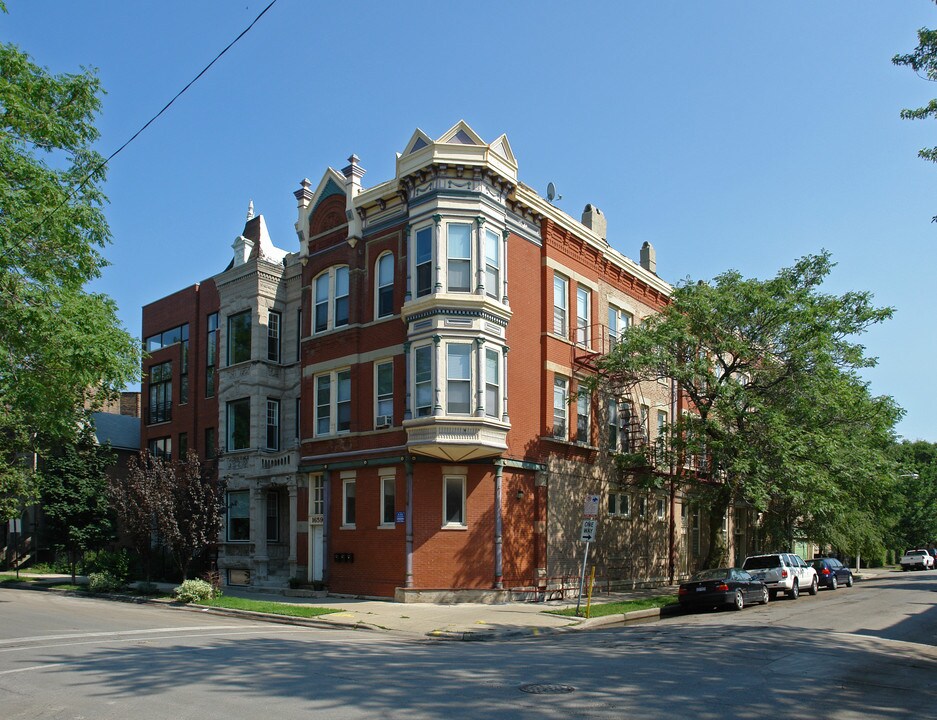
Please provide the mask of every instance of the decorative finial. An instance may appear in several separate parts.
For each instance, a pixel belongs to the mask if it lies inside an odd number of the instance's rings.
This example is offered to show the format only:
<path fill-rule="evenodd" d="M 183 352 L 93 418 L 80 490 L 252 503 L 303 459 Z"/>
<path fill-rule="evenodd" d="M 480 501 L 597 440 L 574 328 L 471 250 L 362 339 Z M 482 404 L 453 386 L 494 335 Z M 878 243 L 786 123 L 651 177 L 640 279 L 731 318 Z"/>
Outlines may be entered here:
<path fill-rule="evenodd" d="M 251 199 L 249 203 L 249 205 L 246 218 L 248 221 L 254 218 L 254 207 L 252 199 Z"/>

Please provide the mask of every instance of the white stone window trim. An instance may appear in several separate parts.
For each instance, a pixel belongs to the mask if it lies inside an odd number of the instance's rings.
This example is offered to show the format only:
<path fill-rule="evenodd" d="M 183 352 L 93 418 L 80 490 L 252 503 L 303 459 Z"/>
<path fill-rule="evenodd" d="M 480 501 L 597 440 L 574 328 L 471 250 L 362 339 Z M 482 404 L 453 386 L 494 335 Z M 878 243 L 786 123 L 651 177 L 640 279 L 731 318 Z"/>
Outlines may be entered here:
<path fill-rule="evenodd" d="M 349 373 L 350 388 L 354 386 L 351 382 L 351 367 L 340 367 L 326 372 L 316 373 L 313 377 L 313 438 L 347 435 L 352 429 L 338 430 L 338 409 L 339 375 Z M 320 378 L 329 377 L 329 429 L 323 432 L 319 432 L 319 422 L 320 418 L 319 411 L 320 407 L 318 394 Z M 349 403 L 353 408 L 353 399 L 349 398 Z"/>
<path fill-rule="evenodd" d="M 442 478 L 441 525 L 441 530 L 456 530 L 463 531 L 468 529 L 466 500 L 467 494 L 467 477 L 463 474 L 457 474 L 445 473 Z M 460 513 L 462 518 L 461 522 L 447 522 L 447 488 L 450 480 L 461 482 L 461 504 Z"/>
<path fill-rule="evenodd" d="M 385 484 L 391 483 L 394 491 L 395 504 L 396 502 L 396 470 L 393 468 L 384 468 L 379 471 L 380 511 L 378 529 L 387 530 L 396 528 L 396 508 L 394 511 L 394 515 L 389 521 L 384 517 Z"/>
<path fill-rule="evenodd" d="M 342 477 L 342 490 L 341 521 L 340 530 L 355 530 L 358 511 L 357 504 L 356 477 Z M 352 522 L 348 522 L 348 508 L 349 488 L 352 488 L 352 496 L 355 502 L 355 516 L 352 520 Z"/>
<path fill-rule="evenodd" d="M 373 407 L 374 429 L 381 429 L 394 426 L 394 415 L 395 397 L 396 395 L 394 385 L 394 361 L 392 357 L 374 361 L 373 366 Z M 382 398 L 379 391 L 380 385 L 379 381 L 381 368 L 390 365 L 391 381 L 391 392 L 389 398 L 391 406 L 391 410 L 389 415 L 381 412 L 380 405 Z M 385 396 L 383 399 L 388 400 Z"/>
<path fill-rule="evenodd" d="M 350 290 L 350 265 L 339 264 L 328 267 L 313 278 L 311 282 L 312 296 L 311 300 L 312 308 L 312 315 L 310 329 L 311 335 L 318 336 L 340 329 L 348 327 L 350 323 L 350 309 L 351 305 Z M 342 298 L 348 299 L 348 318 L 340 325 L 336 326 L 336 311 L 337 301 Z M 337 295 L 337 276 L 342 269 L 347 273 L 349 286 L 346 294 Z M 326 323 L 324 328 L 317 330 L 317 310 L 320 305 L 326 305 Z M 327 295 L 325 300 L 321 301 L 318 296 L 318 289 L 319 281 L 327 276 Z"/>

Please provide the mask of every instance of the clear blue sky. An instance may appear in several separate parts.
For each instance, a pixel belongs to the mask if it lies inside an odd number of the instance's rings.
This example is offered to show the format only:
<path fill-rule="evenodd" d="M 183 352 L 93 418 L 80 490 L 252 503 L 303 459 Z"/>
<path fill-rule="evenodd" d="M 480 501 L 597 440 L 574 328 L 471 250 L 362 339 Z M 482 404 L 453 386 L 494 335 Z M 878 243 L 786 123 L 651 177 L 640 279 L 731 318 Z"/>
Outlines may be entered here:
<path fill-rule="evenodd" d="M 112 162 L 106 186 L 113 243 L 105 252 L 112 264 L 93 288 L 115 297 L 126 329 L 139 336 L 142 305 L 224 269 L 252 198 L 280 248 L 296 250 L 294 192 L 304 176 L 316 183 L 327 166 L 342 168 L 352 151 L 361 158 L 367 187 L 392 177 L 395 157 L 418 126 L 436 138 L 462 117 L 488 142 L 507 132 L 519 163 L 520 179 L 543 193 L 550 180 L 564 197 L 556 204 L 577 219 L 590 201 L 606 213 L 611 244 L 635 259 L 644 240 L 656 246 L 659 275 L 670 281 L 711 277 L 731 267 L 753 277 L 768 277 L 804 254 L 829 249 L 838 263 L 827 290 L 871 290 L 879 304 L 896 307 L 895 319 L 865 335 L 862 342 L 881 364 L 866 375 L 875 394 L 891 394 L 908 413 L 897 430 L 906 438 L 937 441 L 934 385 L 929 370 L 937 349 L 933 284 L 937 233 L 937 167 L 916 158 L 918 148 L 937 144 L 937 123 L 900 121 L 900 108 L 918 106 L 937 95 L 937 87 L 890 63 L 893 54 L 912 50 L 919 26 L 937 27 L 937 9 L 932 2 L 624 2 L 330 2 L 279 0 L 263 19 L 160 119 Z M 55 73 L 96 66 L 107 92 L 99 123 L 104 156 L 121 145 L 251 22 L 268 2 L 200 0 L 151 2 L 8 0 L 9 15 L 0 16 L 0 39 L 14 42 Z"/>

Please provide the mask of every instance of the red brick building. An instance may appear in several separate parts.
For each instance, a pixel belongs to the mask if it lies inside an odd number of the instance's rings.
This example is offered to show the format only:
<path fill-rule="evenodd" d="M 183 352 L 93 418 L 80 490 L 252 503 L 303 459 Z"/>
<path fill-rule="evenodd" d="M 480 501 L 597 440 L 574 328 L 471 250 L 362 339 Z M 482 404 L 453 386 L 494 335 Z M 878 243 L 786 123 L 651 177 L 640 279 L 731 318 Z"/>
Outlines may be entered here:
<path fill-rule="evenodd" d="M 159 421 L 144 420 L 144 444 L 157 452 L 166 436 L 204 453 L 210 428 L 224 454 L 218 465 L 229 486 L 228 517 L 218 560 L 230 583 L 283 586 L 291 579 L 325 584 L 331 592 L 410 599 L 482 595 L 561 584 L 580 569 L 582 505 L 588 495 L 602 497 L 593 557 L 607 579 L 626 584 L 655 583 L 686 572 L 699 549 L 699 520 L 673 483 L 661 490 L 644 490 L 609 462 L 612 454 L 647 446 L 681 409 L 670 384 L 651 383 L 611 397 L 578 392 L 596 357 L 607 351 L 624 328 L 661 308 L 672 288 L 657 276 L 653 249 L 646 242 L 638 264 L 610 246 L 602 213 L 590 205 L 577 221 L 523 184 L 506 135 L 488 144 L 462 121 L 435 140 L 418 130 L 397 157 L 395 176 L 366 188 L 358 157 L 339 173 L 329 167 L 316 186 L 305 179 L 297 192 L 299 249 L 292 253 L 273 247 L 262 218 L 250 216 L 228 269 L 211 279 L 144 308 L 145 336 L 161 334 L 147 363 L 144 406 Z M 206 394 L 205 373 L 207 357 L 217 358 L 217 395 Z M 170 362 L 174 382 L 168 390 L 153 380 Z M 172 419 L 159 416 L 167 391 L 173 395 Z M 179 398 L 186 382 L 190 407 Z"/>

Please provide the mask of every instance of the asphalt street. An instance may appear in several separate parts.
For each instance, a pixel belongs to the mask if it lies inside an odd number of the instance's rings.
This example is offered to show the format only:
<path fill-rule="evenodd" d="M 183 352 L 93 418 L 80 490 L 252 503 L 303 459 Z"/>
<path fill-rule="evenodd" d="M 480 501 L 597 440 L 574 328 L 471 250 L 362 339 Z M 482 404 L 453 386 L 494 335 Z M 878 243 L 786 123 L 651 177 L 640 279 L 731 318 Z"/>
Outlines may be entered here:
<path fill-rule="evenodd" d="M 277 625 L 183 610 L 9 589 L 0 589 L 0 716 L 6 720 L 57 718 L 201 718 L 520 718 L 742 718 L 822 715 L 828 718 L 937 718 L 937 573 L 895 574 L 854 587 L 732 612 L 707 612 L 640 624 L 486 642 L 444 642 L 349 629 Z"/>

